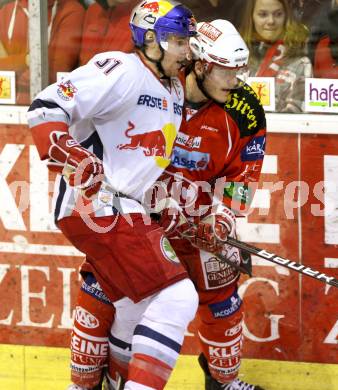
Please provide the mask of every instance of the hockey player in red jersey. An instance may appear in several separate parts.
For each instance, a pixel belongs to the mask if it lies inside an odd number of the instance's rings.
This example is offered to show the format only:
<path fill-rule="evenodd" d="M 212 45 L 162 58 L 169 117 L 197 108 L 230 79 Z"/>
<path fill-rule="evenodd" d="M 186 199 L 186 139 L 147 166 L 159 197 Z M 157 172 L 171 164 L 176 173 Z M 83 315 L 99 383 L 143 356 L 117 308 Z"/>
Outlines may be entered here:
<path fill-rule="evenodd" d="M 264 111 L 252 89 L 244 83 L 249 52 L 244 42 L 231 24 L 223 20 L 217 20 L 210 23 L 201 23 L 198 29 L 199 35 L 189 41 L 196 61 L 187 69 L 185 80 L 186 87 L 185 120 L 182 124 L 174 146 L 171 165 L 163 176 L 159 188 L 165 183 L 166 190 L 179 202 L 187 218 L 193 220 L 194 226 L 185 231 L 176 223 L 175 212 L 170 209 L 163 213 L 161 220 L 175 250 L 184 264 L 199 293 L 199 315 L 201 324 L 198 330 L 202 351 L 198 361 L 206 374 L 205 390 L 225 389 L 230 390 L 258 390 L 262 388 L 244 382 L 238 379 L 242 348 L 242 302 L 237 292 L 238 270 L 220 261 L 214 253 L 221 252 L 235 265 L 247 267 L 240 252 L 226 244 L 226 237 L 235 235 L 237 217 L 249 208 L 260 173 L 264 157 L 266 126 Z M 111 386 L 116 386 L 115 369 L 125 376 L 132 346 L 130 342 L 140 313 L 131 311 L 120 303 L 116 306 L 116 316 L 109 336 L 110 352 L 110 372 Z M 86 300 L 86 295 L 92 282 L 88 279 L 83 285 L 80 295 Z M 97 306 L 90 309 L 102 320 L 106 319 L 105 312 Z M 180 197 L 175 192 L 175 188 L 179 189 Z"/>
<path fill-rule="evenodd" d="M 28 121 L 41 158 L 51 170 L 59 173 L 54 196 L 55 219 L 59 228 L 75 247 L 86 254 L 94 277 L 104 291 L 104 295 L 91 283 L 87 291 L 100 298 L 100 302 L 121 302 L 133 312 L 143 308 L 134 333 L 132 356 L 128 366 L 127 390 L 159 390 L 164 388 L 178 357 L 186 328 L 195 315 L 197 308 L 197 293 L 184 268 L 179 262 L 161 228 L 157 223 L 147 218 L 140 200 L 169 164 L 172 147 L 183 116 L 176 108 L 183 105 L 184 94 L 183 87 L 177 76 L 190 53 L 189 38 L 197 32 L 191 11 L 176 1 L 142 1 L 132 12 L 130 25 L 136 49 L 136 53 L 109 52 L 99 54 L 85 65 L 71 72 L 67 79 L 49 86 L 36 97 L 29 109 Z M 100 380 L 100 372 L 96 369 L 107 349 L 106 339 L 95 335 L 95 331 L 105 324 L 80 304 L 76 311 L 77 328 L 72 337 L 73 374 L 77 372 L 80 388 L 93 388 Z M 103 181 L 115 189 L 116 193 L 108 194 L 103 185 Z M 133 139 L 141 141 L 129 146 Z M 74 384 L 71 388 L 79 388 Z"/>
<path fill-rule="evenodd" d="M 181 191 L 181 205 L 189 218 L 198 207 L 200 220 L 193 232 L 188 232 L 190 243 L 183 239 L 170 239 L 171 243 L 180 259 L 184 264 L 199 293 L 199 323 L 198 334 L 202 351 L 199 362 L 205 374 L 205 390 L 225 389 L 230 390 L 257 390 L 261 387 L 248 384 L 238 379 L 242 350 L 242 320 L 243 314 L 242 301 L 237 292 L 239 271 L 217 258 L 216 252 L 223 253 L 229 261 L 245 268 L 247 257 L 237 249 L 226 244 L 226 236 L 236 236 L 236 218 L 248 211 L 259 178 L 264 156 L 266 131 L 265 115 L 261 104 L 253 91 L 245 82 L 249 52 L 244 42 L 232 24 L 223 20 L 216 20 L 210 23 L 199 23 L 197 36 L 190 39 L 190 44 L 195 60 L 186 73 L 185 120 L 182 124 L 173 150 L 172 161 L 167 171 L 177 177 L 179 172 L 183 177 L 180 186 L 177 178 L 175 185 Z M 190 203 L 197 193 L 193 208 Z M 170 193 L 175 197 L 175 190 Z"/>

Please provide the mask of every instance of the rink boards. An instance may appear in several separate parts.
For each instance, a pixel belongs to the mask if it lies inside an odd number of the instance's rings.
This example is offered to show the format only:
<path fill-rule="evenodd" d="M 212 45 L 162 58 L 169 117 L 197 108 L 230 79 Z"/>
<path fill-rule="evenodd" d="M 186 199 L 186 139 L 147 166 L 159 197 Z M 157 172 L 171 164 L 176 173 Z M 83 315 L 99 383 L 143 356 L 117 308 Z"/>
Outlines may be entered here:
<path fill-rule="evenodd" d="M 49 173 L 40 161 L 26 125 L 20 124 L 20 116 L 8 118 L 9 125 L 0 125 L 0 205 L 0 344 L 7 344 L 56 347 L 67 347 L 78 285 L 78 269 L 83 257 L 62 236 L 55 228 L 49 214 L 52 189 L 48 187 Z M 338 149 L 337 120 L 335 116 L 283 115 L 270 115 L 269 119 L 267 149 L 260 185 L 254 201 L 254 208 L 247 220 L 238 225 L 241 239 L 325 273 L 337 277 L 338 257 Z M 252 365 L 261 363 L 260 367 L 271 367 L 276 376 L 279 369 L 295 371 L 302 367 L 312 375 L 309 367 L 286 362 L 299 362 L 336 364 L 338 360 L 337 347 L 338 339 L 337 290 L 322 283 L 254 258 L 254 276 L 250 279 L 242 278 L 240 292 L 245 304 L 245 318 L 244 329 L 245 341 L 244 354 L 249 372 L 253 375 L 261 371 Z M 183 373 L 190 355 L 197 354 L 196 322 L 190 326 L 183 349 Z M 25 362 L 29 354 L 44 354 L 45 350 L 15 347 L 20 356 L 25 351 Z M 1 347 L 0 362 L 11 348 Z M 188 369 L 187 376 L 197 377 L 198 370 L 192 375 Z M 68 356 L 65 350 L 60 356 Z"/>
<path fill-rule="evenodd" d="M 65 390 L 69 384 L 69 349 L 59 348 L 16 346 L 12 345 L 0 345 L 0 389 L 5 390 Z M 241 366 L 240 377 L 248 382 L 260 385 L 267 390 L 336 390 L 338 386 L 338 366 L 333 364 L 304 363 L 251 359 L 244 359 Z M 204 380 L 202 372 L 198 366 L 196 356 L 182 354 L 165 390 L 204 390 Z"/>

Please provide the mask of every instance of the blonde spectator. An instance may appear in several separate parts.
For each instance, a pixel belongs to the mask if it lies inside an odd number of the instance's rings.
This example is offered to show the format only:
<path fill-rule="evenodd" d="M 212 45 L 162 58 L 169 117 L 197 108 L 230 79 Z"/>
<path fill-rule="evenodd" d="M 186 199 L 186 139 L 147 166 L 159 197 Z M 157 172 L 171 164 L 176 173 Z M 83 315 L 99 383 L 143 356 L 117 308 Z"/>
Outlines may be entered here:
<path fill-rule="evenodd" d="M 276 85 L 276 111 L 281 112 L 299 112 L 303 110 L 304 104 L 304 90 L 305 78 L 312 77 L 312 66 L 309 58 L 305 55 L 306 51 L 305 49 L 308 36 L 308 28 L 294 20 L 287 0 L 247 0 L 243 15 L 243 19 L 241 25 L 241 32 L 243 37 L 250 49 L 250 75 L 260 77 L 275 77 Z"/>
<path fill-rule="evenodd" d="M 49 62 L 49 83 L 56 81 L 56 72 L 68 72 L 74 69 L 78 64 L 78 60 L 81 41 L 82 27 L 85 10 L 77 0 L 48 0 L 48 40 L 49 44 L 48 48 Z M 0 70 L 12 70 L 16 72 L 17 86 L 17 103 L 21 104 L 25 104 L 29 103 L 29 66 L 28 29 L 28 19 L 29 15 L 28 6 L 28 0 L 15 0 L 0 7 L 0 41 L 5 51 L 6 55 L 0 58 Z"/>

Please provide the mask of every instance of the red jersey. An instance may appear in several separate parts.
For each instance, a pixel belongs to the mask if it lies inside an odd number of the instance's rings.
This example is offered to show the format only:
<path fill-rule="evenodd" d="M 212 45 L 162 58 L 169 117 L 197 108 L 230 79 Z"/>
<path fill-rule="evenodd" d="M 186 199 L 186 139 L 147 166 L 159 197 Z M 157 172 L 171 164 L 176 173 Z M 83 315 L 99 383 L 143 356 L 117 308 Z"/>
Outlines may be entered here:
<path fill-rule="evenodd" d="M 183 176 L 182 180 L 177 179 L 171 187 L 171 196 L 180 201 L 186 215 L 201 217 L 209 210 L 212 199 L 216 197 L 216 203 L 221 202 L 239 214 L 249 208 L 259 179 L 263 161 L 265 148 L 266 126 L 265 113 L 259 100 L 251 87 L 246 85 L 241 88 L 233 91 L 226 104 L 220 104 L 210 101 L 200 108 L 189 106 L 185 108 L 186 116 L 176 140 L 169 169 L 167 169 L 168 181 L 172 182 L 172 174 L 179 174 Z M 195 248 L 185 239 L 172 239 L 171 243 L 181 262 L 185 265 L 190 277 L 199 290 L 200 302 L 211 300 L 210 290 L 216 289 L 216 297 L 220 288 L 227 286 L 231 289 L 239 276 L 238 271 L 229 266 L 220 266 L 213 255 Z M 203 211 L 202 205 L 208 205 Z M 221 290 L 225 293 L 229 290 Z"/>
<path fill-rule="evenodd" d="M 199 182 L 198 205 L 210 203 L 211 192 L 227 206 L 237 212 L 247 210 L 252 200 L 255 188 L 258 181 L 264 157 L 266 130 L 266 122 L 263 108 L 252 88 L 247 85 L 241 88 L 233 91 L 225 105 L 220 104 L 210 101 L 198 109 L 192 106 L 185 107 L 186 115 L 185 120 L 182 124 L 174 146 L 171 165 L 168 171 L 183 174 L 185 185 L 193 187 L 192 182 Z M 183 190 L 182 197 L 189 197 L 189 190 L 187 196 Z"/>

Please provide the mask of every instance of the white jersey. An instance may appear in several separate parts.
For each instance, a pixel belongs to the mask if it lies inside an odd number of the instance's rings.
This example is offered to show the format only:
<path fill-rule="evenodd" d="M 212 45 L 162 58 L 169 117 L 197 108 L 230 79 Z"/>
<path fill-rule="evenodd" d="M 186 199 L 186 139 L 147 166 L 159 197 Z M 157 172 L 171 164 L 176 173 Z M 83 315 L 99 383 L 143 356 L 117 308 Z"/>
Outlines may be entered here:
<path fill-rule="evenodd" d="M 111 187 L 125 195 L 141 201 L 143 196 L 169 164 L 174 141 L 181 123 L 184 94 L 182 85 L 178 78 L 172 78 L 167 89 L 154 74 L 141 60 L 137 54 L 127 54 L 120 52 L 108 52 L 97 55 L 86 65 L 75 70 L 63 81 L 49 86 L 37 96 L 28 113 L 28 120 L 30 127 L 51 125 L 55 125 L 55 131 L 65 122 L 70 128 L 69 132 L 79 143 L 98 156 L 103 162 L 106 178 Z M 73 213 L 78 192 L 68 185 L 63 178 L 59 178 L 55 195 L 56 217 L 60 219 Z M 143 209 L 138 203 L 130 199 L 120 198 L 123 212 L 139 212 Z M 96 216 L 113 214 L 112 206 L 105 206 L 99 201 L 102 196 L 102 189 L 94 206 Z"/>

